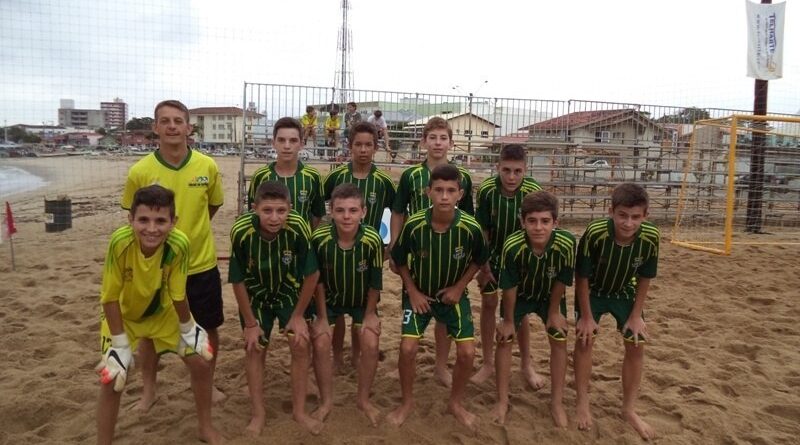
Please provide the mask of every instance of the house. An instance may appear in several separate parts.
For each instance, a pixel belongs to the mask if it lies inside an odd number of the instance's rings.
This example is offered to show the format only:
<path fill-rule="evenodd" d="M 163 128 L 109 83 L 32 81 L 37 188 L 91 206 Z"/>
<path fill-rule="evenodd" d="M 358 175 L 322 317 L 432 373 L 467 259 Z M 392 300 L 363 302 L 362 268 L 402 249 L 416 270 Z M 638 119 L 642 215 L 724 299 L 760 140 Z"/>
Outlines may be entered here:
<path fill-rule="evenodd" d="M 465 148 L 469 145 L 475 146 L 488 147 L 492 142 L 495 131 L 500 126 L 482 117 L 472 113 L 445 113 L 428 116 L 409 122 L 405 127 L 406 131 L 421 134 L 424 127 L 431 118 L 436 117 L 440 117 L 446 120 L 452 129 L 453 135 L 453 140 L 456 145 Z"/>
<path fill-rule="evenodd" d="M 227 147 L 241 144 L 243 135 L 247 131 L 250 135 L 253 131 L 253 126 L 263 115 L 252 110 L 245 111 L 238 107 L 202 107 L 189 110 L 190 116 L 190 124 L 197 126 L 196 141 L 206 146 Z"/>
<path fill-rule="evenodd" d="M 663 128 L 646 114 L 630 108 L 622 109 L 583 111 L 574 112 L 536 123 L 519 129 L 519 131 L 529 131 L 531 141 L 538 142 L 552 141 L 557 142 L 564 142 L 599 148 L 604 148 L 609 145 L 625 146 L 636 145 L 649 147 L 660 146 L 663 140 L 667 138 L 671 139 L 671 133 Z"/>

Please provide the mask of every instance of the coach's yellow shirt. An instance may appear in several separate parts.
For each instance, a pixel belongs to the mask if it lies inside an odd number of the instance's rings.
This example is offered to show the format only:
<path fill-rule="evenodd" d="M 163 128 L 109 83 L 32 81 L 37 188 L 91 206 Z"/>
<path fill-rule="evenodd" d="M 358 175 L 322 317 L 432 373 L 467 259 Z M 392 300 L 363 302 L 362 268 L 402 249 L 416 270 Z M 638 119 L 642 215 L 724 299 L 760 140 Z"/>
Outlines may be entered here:
<path fill-rule="evenodd" d="M 180 166 L 174 167 L 163 160 L 158 151 L 147 155 L 130 168 L 122 199 L 122 208 L 130 209 L 135 191 L 140 188 L 154 184 L 158 184 L 175 192 L 177 222 L 176 227 L 185 233 L 189 240 L 189 275 L 196 274 L 214 268 L 217 263 L 215 246 L 209 216 L 209 206 L 222 206 L 224 199 L 221 177 L 217 164 L 213 159 L 199 152 L 190 149 L 186 158 Z"/>
<path fill-rule="evenodd" d="M 185 234 L 179 230 L 173 229 L 155 253 L 149 257 L 145 257 L 130 225 L 116 229 L 111 238 L 105 260 L 100 300 L 102 304 L 115 301 L 119 302 L 123 318 L 127 320 L 137 321 L 147 316 L 155 314 L 171 306 L 173 301 L 182 301 L 185 297 L 185 290 L 188 267 L 188 240 Z"/>

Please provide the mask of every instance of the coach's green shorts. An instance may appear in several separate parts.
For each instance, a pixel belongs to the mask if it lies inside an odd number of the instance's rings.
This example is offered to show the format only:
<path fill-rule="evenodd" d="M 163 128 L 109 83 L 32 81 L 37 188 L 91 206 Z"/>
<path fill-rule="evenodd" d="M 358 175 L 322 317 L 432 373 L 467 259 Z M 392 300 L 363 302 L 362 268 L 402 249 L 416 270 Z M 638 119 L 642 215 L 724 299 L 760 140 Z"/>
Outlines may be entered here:
<path fill-rule="evenodd" d="M 499 258 L 496 261 L 490 260 L 488 264 L 495 279 L 495 282 L 488 281 L 486 284 L 481 290 L 481 294 L 493 293 L 497 292 L 499 288 L 498 284 L 500 276 L 500 263 Z"/>
<path fill-rule="evenodd" d="M 456 305 L 449 305 L 438 302 L 430 302 L 431 312 L 424 314 L 413 313 L 408 296 L 404 292 L 402 302 L 403 308 L 402 331 L 402 337 L 421 338 L 432 317 L 447 326 L 448 335 L 456 341 L 474 340 L 474 328 L 468 296 L 463 296 Z"/>
<path fill-rule="evenodd" d="M 617 329 L 623 334 L 623 340 L 629 342 L 634 342 L 632 331 L 621 332 L 632 311 L 634 303 L 634 299 L 623 299 L 592 296 L 590 298 L 590 305 L 593 317 L 595 322 L 599 323 L 602 316 L 607 313 L 611 314 L 615 320 Z M 575 313 L 576 321 L 580 319 L 580 308 L 576 299 L 575 306 Z M 645 337 L 639 334 L 638 342 L 646 342 Z M 642 314 L 643 319 L 645 314 Z"/>
<path fill-rule="evenodd" d="M 537 314 L 544 324 L 547 324 L 549 308 L 549 299 L 535 300 L 522 298 L 516 300 L 514 310 L 514 323 L 515 331 L 519 330 L 523 318 L 529 314 Z M 550 329 L 547 333 L 553 339 L 559 341 L 566 341 L 566 337 L 560 332 L 554 329 Z M 560 305 L 560 313 L 566 317 L 567 312 L 566 301 L 562 298 Z M 504 312 L 502 300 L 500 306 L 501 316 Z"/>
<path fill-rule="evenodd" d="M 258 340 L 261 345 L 266 347 L 269 343 L 274 323 L 277 319 L 280 333 L 285 333 L 285 328 L 289 321 L 294 310 L 294 306 L 287 305 L 282 307 L 271 307 L 265 304 L 251 308 L 261 327 L 263 334 Z M 307 309 L 304 316 L 307 321 L 311 321 L 314 317 L 313 313 Z M 244 330 L 244 319 L 240 316 L 240 325 Z"/>

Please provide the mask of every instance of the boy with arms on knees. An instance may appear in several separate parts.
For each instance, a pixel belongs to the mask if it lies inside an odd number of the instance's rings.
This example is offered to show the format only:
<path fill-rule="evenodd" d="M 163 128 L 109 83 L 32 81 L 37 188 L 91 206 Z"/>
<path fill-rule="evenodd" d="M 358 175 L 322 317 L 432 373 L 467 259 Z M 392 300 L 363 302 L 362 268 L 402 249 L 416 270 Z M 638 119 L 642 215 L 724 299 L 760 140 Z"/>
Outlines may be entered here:
<path fill-rule="evenodd" d="M 579 429 L 590 429 L 592 422 L 588 394 L 592 363 L 591 353 L 600 317 L 607 312 L 615 318 L 618 330 L 622 333 L 625 352 L 622 371 L 623 393 L 622 416 L 644 439 L 654 438 L 654 430 L 638 416 L 634 407 L 641 381 L 646 333 L 643 310 L 651 279 L 656 277 L 660 234 L 656 226 L 646 220 L 649 200 L 646 191 L 637 184 L 625 183 L 616 187 L 612 193 L 609 217 L 591 222 L 580 239 L 576 260 L 576 327 L 577 337 L 574 354 L 576 389 L 576 415 Z"/>
<path fill-rule="evenodd" d="M 365 122 L 358 122 L 351 128 L 348 142 L 352 156 L 352 161 L 335 169 L 325 178 L 323 187 L 325 200 L 330 200 L 334 188 L 342 184 L 351 183 L 356 185 L 361 192 L 366 204 L 366 214 L 364 218 L 364 224 L 373 228 L 376 232 L 380 233 L 381 220 L 385 208 L 390 208 L 394 200 L 396 191 L 395 186 L 390 176 L 375 165 L 373 161 L 377 148 L 377 130 L 372 124 Z M 333 337 L 334 369 L 341 369 L 343 362 L 343 343 L 345 331 L 344 317 L 337 317 Z M 352 350 L 351 361 L 354 368 L 358 368 L 359 346 L 358 342 L 359 330 L 354 324 L 351 331 L 352 343 Z"/>
<path fill-rule="evenodd" d="M 515 332 L 519 332 L 520 325 L 528 314 L 537 314 L 545 325 L 550 345 L 551 397 L 551 414 L 557 427 L 567 427 L 567 416 L 563 406 L 563 399 L 567 362 L 566 335 L 567 331 L 565 289 L 572 284 L 575 258 L 575 238 L 570 232 L 556 228 L 558 215 L 558 199 L 547 191 L 536 191 L 525 196 L 521 204 L 520 216 L 522 228 L 509 236 L 503 247 L 499 281 L 503 294 L 501 307 L 502 321 L 497 327 L 496 375 L 498 399 L 494 412 L 495 420 L 504 424 L 509 404 L 509 386 L 511 362 L 511 346 Z"/>
<path fill-rule="evenodd" d="M 122 393 L 132 362 L 132 351 L 142 339 L 150 339 L 158 353 L 177 352 L 189 369 L 198 417 L 200 439 L 213 444 L 221 442 L 221 436 L 212 426 L 209 364 L 214 352 L 208 341 L 207 333 L 193 321 L 185 295 L 187 274 L 189 265 L 189 241 L 185 234 L 174 227 L 176 221 L 174 195 L 171 191 L 157 185 L 140 188 L 134 195 L 129 216 L 129 225 L 119 228 L 112 235 L 105 261 L 101 295 L 103 314 L 101 325 L 101 388 L 97 414 L 98 444 L 111 444 L 113 437 Z"/>
<path fill-rule="evenodd" d="M 482 296 L 480 325 L 483 360 L 482 368 L 470 379 L 473 383 L 480 384 L 493 374 L 495 368 L 493 351 L 498 301 L 497 292 L 502 250 L 507 237 L 520 229 L 520 207 L 524 197 L 530 192 L 541 190 L 540 185 L 532 178 L 524 176 L 527 168 L 525 147 L 516 143 L 502 147 L 497 166 L 497 175 L 484 180 L 478 188 L 476 218 L 481 225 L 492 253 L 487 264 L 483 266 L 477 277 Z M 534 389 L 540 389 L 545 382 L 535 371 L 531 360 L 528 318 L 526 314 L 518 327 L 517 334 L 521 359 L 521 369 L 527 383 Z"/>
<path fill-rule="evenodd" d="M 291 353 L 292 417 L 313 434 L 318 434 L 322 428 L 321 421 L 309 415 L 305 409 L 306 389 L 310 356 L 311 338 L 306 315 L 319 275 L 316 259 L 310 245 L 310 230 L 307 223 L 291 208 L 289 192 L 286 186 L 276 181 L 268 181 L 260 185 L 255 193 L 253 210 L 238 217 L 231 230 L 231 252 L 229 276 L 238 305 L 246 352 L 246 372 L 252 407 L 252 418 L 246 429 L 256 435 L 260 434 L 265 422 L 263 391 L 264 362 L 274 321 L 278 321 L 279 329 L 287 335 Z M 329 393 L 321 389 L 321 404 L 330 406 Z M 326 336 L 319 345 L 330 344 L 330 337 Z M 327 351 L 320 351 L 320 357 L 330 355 L 329 345 Z M 323 335 L 327 325 L 322 329 L 312 328 Z"/>
<path fill-rule="evenodd" d="M 306 106 L 306 114 L 301 117 L 300 122 L 302 125 L 301 133 L 302 141 L 302 145 L 306 146 L 309 138 L 311 139 L 312 145 L 316 145 L 316 130 L 318 121 L 316 109 L 312 106 Z"/>
<path fill-rule="evenodd" d="M 401 426 L 413 409 L 413 387 L 416 371 L 416 355 L 420 339 L 432 317 L 446 325 L 448 335 L 456 340 L 457 356 L 452 378 L 452 388 L 448 407 L 457 420 L 470 430 L 475 430 L 475 416 L 463 406 L 465 389 L 472 369 L 474 354 L 474 332 L 466 287 L 480 267 L 488 258 L 488 253 L 480 226 L 474 218 L 455 206 L 464 194 L 459 171 L 454 165 L 441 165 L 433 169 L 427 190 L 432 206 L 413 215 L 406 223 L 392 251 L 392 256 L 403 283 L 403 317 L 399 364 L 402 404 L 387 417 L 388 422 Z"/>
<path fill-rule="evenodd" d="M 338 132 L 341 126 L 341 120 L 339 116 L 339 112 L 338 107 L 331 107 L 328 118 L 326 118 L 324 125 L 326 133 L 326 142 L 328 147 L 336 148 L 338 144 Z M 335 156 L 335 149 L 334 154 Z"/>
<path fill-rule="evenodd" d="M 256 192 L 261 183 L 268 181 L 278 181 L 284 184 L 289 190 L 292 208 L 296 212 L 314 229 L 325 214 L 325 205 L 321 192 L 322 179 L 320 173 L 314 168 L 299 161 L 298 155 L 302 147 L 301 137 L 303 131 L 300 122 L 290 117 L 284 117 L 275 122 L 273 129 L 273 146 L 276 151 L 277 159 L 273 162 L 255 171 L 252 177 L 248 193 L 248 207 L 252 208 L 255 200 Z"/>
<path fill-rule="evenodd" d="M 318 260 L 320 271 L 320 280 L 317 286 L 317 298 L 326 302 L 326 312 L 319 313 L 319 318 L 332 323 L 345 314 L 352 316 L 354 330 L 359 337 L 360 357 L 354 359 L 358 366 L 357 406 L 368 418 L 373 426 L 377 426 L 379 410 L 370 403 L 369 394 L 377 367 L 380 325 L 377 313 L 377 305 L 382 287 L 383 243 L 377 231 L 370 226 L 361 222 L 367 211 L 362 193 L 355 184 L 345 183 L 335 187 L 331 194 L 331 216 L 333 224 L 321 226 L 314 231 L 312 238 L 312 247 Z M 320 383 L 320 388 L 330 388 L 330 368 L 324 385 Z M 315 360 L 320 361 L 323 357 L 315 356 Z"/>
<path fill-rule="evenodd" d="M 431 173 L 437 166 L 450 164 L 447 158 L 447 151 L 453 147 L 452 130 L 446 120 L 440 117 L 433 117 L 425 124 L 420 145 L 428 151 L 425 161 L 403 171 L 399 181 L 396 197 L 392 206 L 391 227 L 391 238 L 389 249 L 393 247 L 399 236 L 408 215 L 412 215 L 431 206 L 431 200 L 426 191 L 430 183 Z M 435 328 L 436 356 L 435 375 L 439 382 L 446 386 L 450 385 L 452 378 L 447 368 L 450 345 L 445 325 L 437 321 Z M 475 212 L 472 200 L 472 181 L 468 171 L 462 167 L 458 167 L 462 197 L 457 203 L 458 209 L 471 215 Z M 396 272 L 392 255 L 389 266 Z"/>
<path fill-rule="evenodd" d="M 165 100 L 156 105 L 154 112 L 155 119 L 152 130 L 158 137 L 159 149 L 136 162 L 129 170 L 121 202 L 122 208 L 130 210 L 135 192 L 140 188 L 154 184 L 159 184 L 175 193 L 176 227 L 186 234 L 189 240 L 189 265 L 187 281 L 185 288 L 189 306 L 195 321 L 207 331 L 210 343 L 214 351 L 219 350 L 219 337 L 217 329 L 224 322 L 221 282 L 213 234 L 211 230 L 211 220 L 224 201 L 221 175 L 215 161 L 210 157 L 188 147 L 187 138 L 192 132 L 188 108 L 177 100 Z M 158 357 L 150 340 L 143 338 L 137 352 L 142 371 L 143 390 L 138 408 L 146 412 L 155 402 Z M 215 401 L 225 398 L 224 394 L 213 388 L 213 379 L 217 357 L 213 357 L 208 370 L 211 374 L 208 390 Z"/>

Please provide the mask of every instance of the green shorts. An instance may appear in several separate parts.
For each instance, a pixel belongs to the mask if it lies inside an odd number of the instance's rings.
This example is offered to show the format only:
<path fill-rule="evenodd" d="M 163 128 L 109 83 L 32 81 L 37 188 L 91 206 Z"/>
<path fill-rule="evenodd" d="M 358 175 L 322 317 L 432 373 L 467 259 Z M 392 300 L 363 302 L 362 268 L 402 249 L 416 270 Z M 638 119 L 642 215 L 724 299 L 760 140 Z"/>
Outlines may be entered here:
<path fill-rule="evenodd" d="M 545 325 L 547 324 L 549 308 L 549 299 L 539 300 L 519 299 L 515 302 L 514 313 L 514 326 L 516 331 L 520 328 L 522 320 L 527 314 L 537 314 Z M 566 337 L 562 333 L 555 329 L 547 329 L 548 336 L 558 341 L 566 341 Z M 560 305 L 560 313 L 566 317 L 567 311 L 566 300 L 562 298 Z M 500 307 L 501 314 L 504 313 L 502 300 Z"/>
<path fill-rule="evenodd" d="M 294 310 L 294 306 L 274 307 L 274 308 L 267 305 L 260 306 L 251 308 L 261 327 L 263 334 L 258 340 L 261 345 L 266 347 L 269 343 L 275 320 L 277 319 L 280 333 L 285 333 L 285 328 L 289 321 Z M 307 308 L 304 318 L 310 322 L 314 317 L 313 313 Z M 244 329 L 244 319 L 240 316 L 240 325 Z"/>
<path fill-rule="evenodd" d="M 500 264 L 498 258 L 497 262 L 490 260 L 489 265 L 491 271 L 495 278 L 495 282 L 488 281 L 485 286 L 481 289 L 481 293 L 484 294 L 496 293 L 499 288 L 498 284 L 500 272 Z"/>
<path fill-rule="evenodd" d="M 634 342 L 633 335 L 629 329 L 622 333 L 622 330 L 632 311 L 634 303 L 634 299 L 625 299 L 598 297 L 591 296 L 590 299 L 590 305 L 595 322 L 599 323 L 603 314 L 610 313 L 616 321 L 617 330 L 621 332 L 623 336 L 623 340 L 627 342 Z M 577 300 L 575 303 L 575 315 L 576 321 L 580 319 L 580 310 Z M 646 338 L 639 333 L 638 342 L 645 342 Z M 643 319 L 645 314 L 642 314 Z"/>
<path fill-rule="evenodd" d="M 468 296 L 463 296 L 456 305 L 449 305 L 438 302 L 430 302 L 431 312 L 424 314 L 413 313 L 408 296 L 404 292 L 402 302 L 403 311 L 402 328 L 402 337 L 421 338 L 432 317 L 445 324 L 447 328 L 448 336 L 458 342 L 470 340 L 474 340 L 474 328 Z"/>
<path fill-rule="evenodd" d="M 340 316 L 348 315 L 351 317 L 353 325 L 357 326 L 361 326 L 363 323 L 364 316 L 366 312 L 366 307 L 341 307 L 326 305 L 328 321 L 330 325 L 334 325 Z"/>
<path fill-rule="evenodd" d="M 180 336 L 178 315 L 173 307 L 160 307 L 156 313 L 135 321 L 123 318 L 123 328 L 131 346 L 131 350 L 136 350 L 139 340 L 146 338 L 152 340 L 156 353 L 160 355 L 169 352 L 177 353 Z M 101 312 L 101 354 L 105 354 L 111 346 L 111 332 L 103 312 Z"/>

